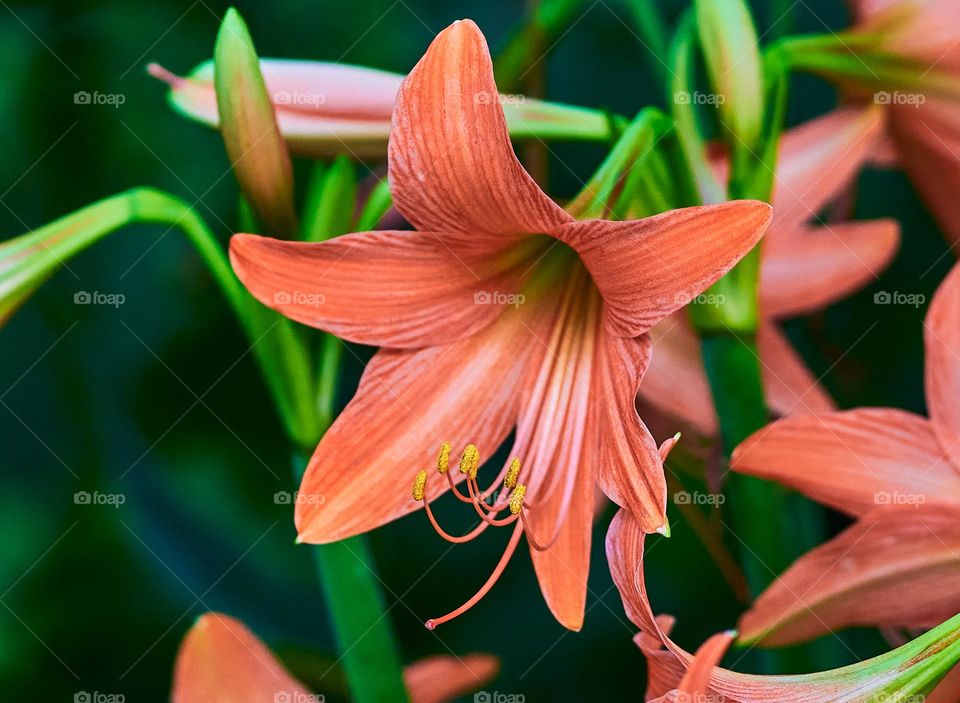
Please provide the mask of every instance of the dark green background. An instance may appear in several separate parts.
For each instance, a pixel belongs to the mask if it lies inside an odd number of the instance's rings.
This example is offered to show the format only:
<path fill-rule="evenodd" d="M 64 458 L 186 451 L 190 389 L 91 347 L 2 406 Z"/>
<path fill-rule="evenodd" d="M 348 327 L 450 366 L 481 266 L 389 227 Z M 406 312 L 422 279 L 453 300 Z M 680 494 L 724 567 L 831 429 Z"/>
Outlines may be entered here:
<path fill-rule="evenodd" d="M 78 690 L 125 694 L 127 702 L 166 699 L 176 646 L 196 615 L 213 608 L 239 616 L 272 645 L 331 651 L 328 622 L 305 549 L 295 547 L 290 508 L 273 504 L 273 492 L 290 489 L 287 446 L 244 340 L 200 261 L 178 232 L 143 226 L 122 231 L 61 270 L 0 333 L 0 689 L 7 700 L 71 701 Z M 157 186 L 193 202 L 225 241 L 235 221 L 236 188 L 217 134 L 181 119 L 167 108 L 162 87 L 143 72 L 150 60 L 182 73 L 210 55 L 224 2 L 37 2 L 0 5 L 0 48 L 4 70 L 0 91 L 0 230 L 6 238 L 136 184 Z M 458 603 L 484 581 L 507 535 L 493 536 L 450 552 L 417 514 L 372 535 L 383 579 L 401 600 L 391 611 L 407 661 L 432 653 L 491 651 L 503 658 L 503 675 L 487 689 L 526 695 L 526 701 L 641 699 L 644 667 L 606 568 L 602 546 L 608 514 L 597 529 L 586 626 L 581 634 L 566 633 L 547 613 L 523 549 L 491 595 L 468 615 L 431 634 L 420 623 Z M 888 275 L 864 292 L 815 318 L 790 324 L 791 333 L 818 373 L 836 364 L 825 381 L 842 405 L 891 405 L 923 411 L 921 309 L 874 306 L 877 290 L 930 294 L 952 262 L 934 225 L 901 175 L 869 172 L 860 181 L 858 212 L 863 216 L 895 215 L 904 222 L 904 248 Z M 436 32 L 460 16 L 476 19 L 496 52 L 522 13 L 519 0 L 334 0 L 311 2 L 239 2 L 261 55 L 338 60 L 402 71 L 410 69 Z M 631 114 L 645 104 L 664 104 L 621 1 L 586 2 L 587 10 L 547 60 L 548 97 Z M 674 537 L 650 551 L 648 573 L 656 608 L 679 615 L 678 639 L 688 647 L 735 623 L 738 607 L 686 524 L 673 511 Z M 561 146 L 552 164 L 554 194 L 569 197 L 603 155 L 599 147 Z M 812 78 L 798 78 L 790 100 L 792 122 L 822 113 L 837 101 L 832 90 Z M 846 17 L 833 0 L 797 4 L 795 24 L 808 32 L 845 26 Z M 851 634 L 837 665 L 874 653 L 882 644 L 873 634 Z M 127 302 L 120 309 L 72 304 L 76 291 L 123 293 Z M 78 490 L 125 494 L 120 509 L 74 505 Z M 124 94 L 120 108 L 73 104 L 80 90 Z M 345 401 L 361 366 L 348 354 Z M 757 5 L 760 30 L 768 26 L 771 7 Z M 673 18 L 681 4 L 671 1 L 664 9 Z"/>

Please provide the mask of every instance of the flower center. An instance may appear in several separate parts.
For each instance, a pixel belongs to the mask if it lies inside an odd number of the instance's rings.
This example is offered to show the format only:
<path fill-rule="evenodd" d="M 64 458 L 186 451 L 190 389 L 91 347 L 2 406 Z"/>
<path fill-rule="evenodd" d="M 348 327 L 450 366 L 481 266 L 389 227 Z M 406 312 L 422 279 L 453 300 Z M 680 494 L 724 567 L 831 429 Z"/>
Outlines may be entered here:
<path fill-rule="evenodd" d="M 527 488 L 525 484 L 518 482 L 522 465 L 518 458 L 513 458 L 503 477 L 503 490 L 500 495 L 496 495 L 500 483 L 498 478 L 485 490 L 480 489 L 477 479 L 480 462 L 479 451 L 475 445 L 469 444 L 464 448 L 459 464 L 459 471 L 466 476 L 467 495 L 463 494 L 449 472 L 451 445 L 445 441 L 440 448 L 436 465 L 437 473 L 446 478 L 449 488 L 457 499 L 472 506 L 479 518 L 479 523 L 465 534 L 458 536 L 452 535 L 441 527 L 430 507 L 427 491 L 428 471 L 422 470 L 416 475 L 413 486 L 413 496 L 415 500 L 423 502 L 426 514 L 433 528 L 443 539 L 456 544 L 469 542 L 476 538 L 489 527 L 503 527 L 514 525 L 513 533 L 499 561 L 488 579 L 473 596 L 456 609 L 445 615 L 427 620 L 424 625 L 430 630 L 466 612 L 482 599 L 498 580 L 516 549 L 521 535 L 526 533 L 528 541 L 534 549 L 543 550 L 549 548 L 556 539 L 556 534 L 544 545 L 531 534 L 525 515 L 530 506 L 524 504 Z"/>

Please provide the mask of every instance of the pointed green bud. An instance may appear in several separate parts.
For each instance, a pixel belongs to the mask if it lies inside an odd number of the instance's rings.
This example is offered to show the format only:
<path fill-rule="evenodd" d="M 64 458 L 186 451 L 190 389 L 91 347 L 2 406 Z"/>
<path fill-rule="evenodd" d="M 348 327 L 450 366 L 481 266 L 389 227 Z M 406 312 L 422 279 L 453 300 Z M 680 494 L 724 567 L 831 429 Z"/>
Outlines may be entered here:
<path fill-rule="evenodd" d="M 744 0 L 697 0 L 695 4 L 697 25 L 701 44 L 714 94 L 705 98 L 716 106 L 725 129 L 733 136 L 731 147 L 753 149 L 760 137 L 763 121 L 763 84 L 759 43 L 751 14 Z"/>
<path fill-rule="evenodd" d="M 246 24 L 235 9 L 231 8 L 225 15 L 217 37 L 214 54 L 214 80 L 221 129 L 227 153 L 240 186 L 263 227 L 264 234 L 291 238 L 296 232 L 293 172 L 289 154 L 279 129 L 273 107 Z"/>

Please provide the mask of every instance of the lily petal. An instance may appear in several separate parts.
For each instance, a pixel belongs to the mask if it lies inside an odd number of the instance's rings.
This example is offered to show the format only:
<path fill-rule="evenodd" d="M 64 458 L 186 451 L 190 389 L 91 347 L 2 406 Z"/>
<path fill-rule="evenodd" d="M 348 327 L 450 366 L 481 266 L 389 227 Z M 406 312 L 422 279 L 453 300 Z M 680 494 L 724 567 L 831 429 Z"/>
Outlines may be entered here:
<path fill-rule="evenodd" d="M 606 302 L 606 322 L 613 333 L 624 337 L 637 337 L 649 330 L 662 319 L 687 304 L 717 280 L 754 247 L 770 224 L 771 206 L 757 201 L 733 201 L 721 204 L 675 210 L 641 220 L 631 221 L 587 220 L 559 227 L 549 233 L 569 245 L 581 256 Z"/>
<path fill-rule="evenodd" d="M 471 442 L 491 453 L 504 441 L 518 418 L 524 370 L 530 355 L 540 351 L 531 334 L 544 336 L 531 304 L 509 309 L 479 333 L 447 345 L 407 351 L 384 349 L 376 354 L 366 368 L 356 394 L 320 442 L 301 484 L 295 519 L 301 542 L 330 543 L 372 529 L 417 509 L 420 504 L 412 499 L 410 488 L 417 472 L 434 461 L 437 447 L 445 440 L 460 448 Z M 438 490 L 428 483 L 427 494 L 431 500 L 447 490 L 447 481 L 437 481 Z M 458 481 L 464 474 L 454 472 Z"/>
<path fill-rule="evenodd" d="M 698 648 L 691 664 L 687 669 L 677 687 L 679 693 L 699 695 L 705 694 L 714 671 L 718 666 L 725 653 L 737 636 L 732 630 L 712 636 Z"/>
<path fill-rule="evenodd" d="M 874 281 L 893 259 L 899 246 L 900 228 L 895 220 L 876 220 L 867 222 L 853 222 L 805 228 L 789 236 L 770 237 L 765 240 L 761 267 L 760 300 L 764 316 L 781 319 L 807 314 L 824 308 Z"/>
<path fill-rule="evenodd" d="M 763 383 L 769 407 L 778 415 L 785 416 L 801 413 L 823 414 L 835 410 L 835 406 L 830 396 L 807 367 L 786 336 L 774 323 L 761 323 L 757 336 L 758 351 L 762 362 Z"/>
<path fill-rule="evenodd" d="M 922 495 L 928 503 L 960 503 L 960 482 L 953 467 L 943 455 L 929 421 L 911 413 L 893 409 L 864 408 L 815 416 L 799 415 L 779 420 L 752 435 L 735 449 L 731 461 L 732 468 L 740 472 L 778 481 L 838 510 L 861 516 L 884 502 L 892 503 L 901 495 Z"/>
<path fill-rule="evenodd" d="M 924 336 L 926 361 L 925 382 L 928 410 L 933 428 L 945 453 L 952 458 L 955 466 L 960 470 L 960 265 L 954 267 L 940 285 L 932 301 L 925 323 Z"/>
<path fill-rule="evenodd" d="M 875 658 L 839 669 L 811 674 L 779 676 L 743 674 L 720 668 L 712 669 L 707 697 L 734 703 L 822 703 L 826 701 L 859 701 L 874 700 L 889 693 L 893 699 L 902 694 L 917 693 L 915 677 L 927 666 L 938 672 L 955 664 L 959 655 L 954 647 L 938 646 L 940 637 L 944 643 L 956 643 L 957 625 L 954 619 L 915 641 Z M 680 673 L 695 665 L 693 656 L 673 642 L 660 624 L 665 620 L 653 617 L 645 587 L 643 569 L 643 545 L 645 536 L 639 525 L 627 511 L 621 510 L 613 519 L 607 537 L 607 553 L 613 577 L 629 618 L 642 629 L 640 643 L 647 655 L 648 668 L 655 669 L 648 678 L 662 687 L 680 679 Z M 691 698 L 668 693 L 658 701 L 676 703 Z M 656 649 L 657 638 L 663 647 Z"/>
<path fill-rule="evenodd" d="M 789 232 L 817 215 L 844 187 L 852 181 L 871 155 L 875 153 L 883 137 L 883 112 L 879 105 L 865 107 L 851 107 L 841 108 L 787 131 L 781 143 L 773 197 L 774 211 L 774 226 L 770 239 L 775 238 L 780 231 Z"/>
<path fill-rule="evenodd" d="M 718 431 L 716 414 L 711 401 L 711 392 L 704 368 L 699 339 L 692 328 L 684 311 L 677 311 L 652 328 L 650 333 L 655 351 L 638 390 L 638 395 L 663 413 L 687 423 L 702 436 L 709 437 L 715 436 Z"/>
<path fill-rule="evenodd" d="M 431 656 L 408 665 L 404 670 L 404 681 L 409 694 L 411 703 L 445 703 L 476 690 L 495 678 L 500 668 L 500 663 L 497 657 L 487 654 L 476 653 L 463 656 Z"/>
<path fill-rule="evenodd" d="M 262 642 L 240 620 L 212 611 L 201 616 L 182 642 L 177 658 L 171 700 L 175 703 L 263 703 L 271 701 L 303 701 L 317 699 L 309 690 L 293 678 Z M 463 656 L 433 656 L 415 662 L 404 669 L 403 678 L 412 703 L 444 703 L 470 692 L 492 680 L 499 670 L 499 661 L 495 656 L 476 653 Z"/>
<path fill-rule="evenodd" d="M 939 623 L 960 611 L 960 508 L 914 505 L 874 509 L 837 537 L 801 557 L 760 596 L 739 623 L 741 638 L 747 642 L 760 641 L 763 646 L 784 646 L 852 626 L 927 626 Z"/>
<path fill-rule="evenodd" d="M 652 345 L 648 335 L 631 340 L 601 333 L 597 349 L 596 378 L 594 385 L 594 422 L 599 429 L 600 457 L 597 479 L 604 493 L 615 503 L 630 510 L 648 533 L 662 530 L 666 520 L 666 484 L 659 452 L 656 442 L 636 411 L 635 402 L 636 392 L 651 357 Z"/>
<path fill-rule="evenodd" d="M 176 662 L 171 699 L 173 703 L 209 703 L 213 701 L 227 701 L 231 703 L 260 703 L 277 700 L 308 700 L 311 692 L 294 679 L 260 640 L 255 637 L 240 621 L 220 613 L 208 613 L 200 617 L 188 633 L 180 647 Z"/>
<path fill-rule="evenodd" d="M 489 49 L 479 28 L 470 20 L 460 20 L 440 32 L 404 82 L 397 97 L 389 146 L 389 175 L 396 208 L 418 229 L 495 234 L 542 233 L 573 219 L 545 194 L 521 165 L 514 153 L 494 79 Z"/>
<path fill-rule="evenodd" d="M 231 241 L 230 254 L 233 268 L 246 287 L 262 303 L 295 320 L 358 343 L 399 348 L 411 348 L 443 344 L 468 336 L 490 323 L 502 312 L 508 295 L 519 290 L 532 253 L 530 245 L 493 251 L 460 234 L 399 231 L 381 231 L 351 234 L 317 243 L 283 241 L 252 235 L 235 235 Z"/>
<path fill-rule="evenodd" d="M 596 337 L 599 326 L 600 297 L 582 268 L 569 278 L 555 314 L 552 335 L 529 387 L 518 424 L 514 453 L 527 468 L 528 495 L 534 504 L 523 516 L 531 549 L 531 557 L 545 601 L 557 620 L 567 628 L 576 631 L 583 626 L 595 499 L 593 493 L 597 434 L 589 424 L 588 416 L 594 400 L 591 396 Z"/>
<path fill-rule="evenodd" d="M 960 171 L 957 167 L 957 161 L 960 156 L 960 125 L 957 121 L 954 102 L 932 98 L 918 108 L 896 108 L 890 118 L 890 128 L 898 148 L 902 164 L 921 196 L 940 224 L 955 253 L 960 251 L 960 200 L 955 196 L 960 190 Z"/>

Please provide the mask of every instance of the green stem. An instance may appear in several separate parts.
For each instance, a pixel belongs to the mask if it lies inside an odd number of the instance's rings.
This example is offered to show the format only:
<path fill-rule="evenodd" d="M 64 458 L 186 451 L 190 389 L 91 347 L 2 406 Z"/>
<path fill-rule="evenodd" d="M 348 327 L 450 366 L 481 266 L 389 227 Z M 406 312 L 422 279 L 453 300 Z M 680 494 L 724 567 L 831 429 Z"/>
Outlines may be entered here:
<path fill-rule="evenodd" d="M 311 547 L 313 561 L 330 614 L 335 637 L 352 698 L 355 703 L 403 702 L 408 700 L 397 644 L 377 574 L 375 563 L 365 534 L 336 542 Z M 295 461 L 294 474 L 298 483 L 306 463 L 299 455 Z"/>
<path fill-rule="evenodd" d="M 359 703 L 407 700 L 399 651 L 367 538 L 363 534 L 334 543 L 311 547 L 312 556 L 319 581 L 325 597 L 344 670 L 353 700 Z M 350 230 L 356 205 L 356 169 L 348 159 L 340 156 L 329 168 L 318 166 L 312 176 L 304 209 L 302 235 L 306 240 L 321 241 L 344 234 Z M 324 332 L 320 340 L 319 365 L 315 378 L 314 403 L 308 414 L 318 427 L 317 434 L 307 447 L 311 450 L 334 421 L 344 344 L 335 336 Z M 384 197 L 381 189 L 372 207 L 368 202 L 365 212 L 369 220 L 379 220 L 390 203 L 389 190 Z M 301 458 L 294 466 L 295 480 L 301 482 L 306 462 Z"/>
<path fill-rule="evenodd" d="M 667 61 L 669 56 L 668 33 L 660 9 L 654 0 L 627 0 L 627 4 L 642 42 L 650 55 L 649 63 L 660 86 L 665 86 L 669 84 Z"/>

